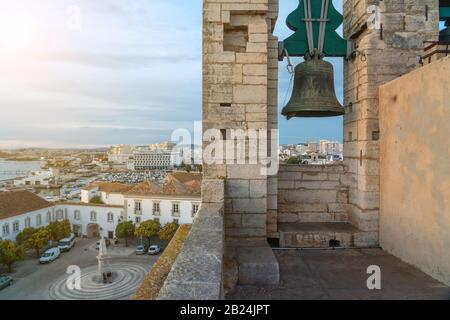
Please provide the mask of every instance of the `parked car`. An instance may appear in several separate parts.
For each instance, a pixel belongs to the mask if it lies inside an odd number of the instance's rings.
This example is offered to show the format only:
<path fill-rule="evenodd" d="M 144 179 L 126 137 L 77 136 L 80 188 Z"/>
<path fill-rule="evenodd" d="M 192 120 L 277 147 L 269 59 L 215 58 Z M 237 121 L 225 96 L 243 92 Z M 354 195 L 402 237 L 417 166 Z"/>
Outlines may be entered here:
<path fill-rule="evenodd" d="M 137 245 L 136 249 L 135 251 L 136 255 L 143 255 L 147 253 L 147 247 L 146 249 L 145 245 Z"/>
<path fill-rule="evenodd" d="M 5 289 L 7 287 L 11 286 L 13 282 L 13 279 L 9 276 L 0 276 L 0 290 Z"/>
<path fill-rule="evenodd" d="M 39 261 L 42 264 L 53 262 L 55 260 L 60 257 L 60 252 L 59 248 L 55 247 L 57 248 L 52 248 L 47 250 L 41 257 Z"/>
<path fill-rule="evenodd" d="M 158 245 L 153 245 L 149 247 L 148 252 L 149 255 L 156 255 L 160 253 L 161 251 L 161 247 Z"/>
<path fill-rule="evenodd" d="M 62 253 L 63 252 L 68 251 L 75 246 L 75 242 L 76 238 L 74 234 L 71 234 L 71 236 L 66 238 L 59 241 L 58 246 L 58 247 Z"/>

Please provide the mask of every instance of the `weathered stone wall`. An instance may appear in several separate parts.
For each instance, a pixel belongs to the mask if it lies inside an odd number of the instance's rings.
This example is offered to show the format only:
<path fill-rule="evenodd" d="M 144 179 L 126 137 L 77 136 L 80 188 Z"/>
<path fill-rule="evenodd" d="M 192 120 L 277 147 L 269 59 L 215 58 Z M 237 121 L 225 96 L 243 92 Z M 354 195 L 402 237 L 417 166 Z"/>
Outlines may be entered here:
<path fill-rule="evenodd" d="M 168 276 L 158 295 L 158 300 L 219 300 L 224 298 L 223 281 L 223 261 L 225 242 L 223 213 L 224 215 L 224 180 L 218 180 L 204 179 L 202 183 L 202 195 L 203 195 L 201 207 L 193 223 L 191 231 Z"/>
<path fill-rule="evenodd" d="M 380 88 L 381 174 L 380 242 L 384 249 L 450 286 L 450 119 L 450 56 L 437 61 L 389 83 Z"/>
<path fill-rule="evenodd" d="M 350 211 L 349 220 L 356 227 L 368 233 L 368 238 L 372 237 L 374 245 L 378 243 L 380 196 L 379 147 L 379 136 L 380 132 L 378 115 L 379 111 L 378 90 L 379 86 L 413 70 L 419 66 L 419 57 L 422 53 L 425 40 L 436 40 L 438 33 L 438 1 L 434 0 L 413 1 L 375 0 L 344 0 L 344 36 L 356 43 L 359 52 L 355 59 L 345 61 L 345 76 L 344 95 L 345 105 L 353 104 L 347 111 L 344 122 L 344 156 L 348 172 L 346 182 L 349 186 L 349 193 Z M 375 4 L 380 9 L 381 17 L 381 28 L 368 28 L 367 23 L 370 17 L 368 7 Z"/>
<path fill-rule="evenodd" d="M 348 222 L 348 187 L 344 184 L 345 178 L 345 169 L 343 165 L 314 166 L 306 165 L 281 165 L 278 177 L 278 220 L 280 223 L 293 222 Z"/>
<path fill-rule="evenodd" d="M 225 131 L 229 129 L 255 129 L 267 131 L 277 127 L 277 40 L 272 34 L 278 11 L 278 0 L 204 0 L 203 49 L 203 130 L 218 129 Z M 261 164 L 236 164 L 237 154 L 223 163 L 205 165 L 204 178 L 214 178 L 223 177 L 226 181 L 225 219 L 226 237 L 253 237 L 266 238 L 269 232 L 276 231 L 276 179 L 261 175 Z M 204 141 L 205 148 L 211 141 Z M 250 157 L 246 149 L 246 160 Z M 265 157 L 258 159 L 263 161 Z"/>

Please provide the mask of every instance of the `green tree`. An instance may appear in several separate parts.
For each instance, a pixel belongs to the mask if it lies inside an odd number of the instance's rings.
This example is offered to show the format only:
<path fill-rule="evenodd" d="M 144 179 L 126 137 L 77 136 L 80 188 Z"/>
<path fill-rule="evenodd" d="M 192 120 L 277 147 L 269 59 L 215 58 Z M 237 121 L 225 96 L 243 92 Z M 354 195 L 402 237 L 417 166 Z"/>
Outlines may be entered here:
<path fill-rule="evenodd" d="M 146 221 L 141 223 L 137 229 L 136 227 L 135 233 L 134 233 L 136 237 L 144 237 L 148 239 L 150 244 L 151 237 L 156 236 L 157 236 L 160 230 L 161 230 L 161 226 L 160 222 L 152 220 L 148 220 Z"/>
<path fill-rule="evenodd" d="M 289 164 L 298 164 L 302 163 L 302 160 L 298 157 L 290 157 L 287 161 L 286 163 Z"/>
<path fill-rule="evenodd" d="M 39 258 L 41 249 L 45 248 L 51 238 L 51 234 L 47 228 L 40 228 L 35 231 L 24 244 L 26 248 L 35 250 L 37 257 L 38 255 Z"/>
<path fill-rule="evenodd" d="M 12 273 L 12 268 L 14 263 L 18 261 L 23 260 L 25 256 L 25 251 L 23 246 L 18 245 L 14 242 L 9 240 L 0 240 L 0 264 L 4 265 L 8 268 L 8 273 Z"/>
<path fill-rule="evenodd" d="M 35 228 L 24 228 L 18 235 L 17 233 L 16 240 L 17 244 L 22 245 L 37 231 Z"/>
<path fill-rule="evenodd" d="M 95 197 L 91 198 L 89 202 L 92 204 L 104 204 L 104 203 L 101 198 L 100 196 L 93 196 Z"/>
<path fill-rule="evenodd" d="M 50 240 L 54 241 L 58 241 L 64 238 L 69 236 L 71 232 L 70 222 L 67 220 L 63 220 L 65 221 L 56 221 L 50 222 L 50 223 L 47 227 L 48 232 L 49 230 L 50 236 Z"/>
<path fill-rule="evenodd" d="M 116 228 L 116 234 L 117 238 L 121 239 L 125 239 L 125 246 L 128 246 L 128 239 L 133 237 L 135 233 L 135 227 L 131 221 L 127 221 L 125 222 L 119 223 Z"/>
<path fill-rule="evenodd" d="M 63 238 L 69 237 L 70 236 L 72 232 L 71 225 L 70 221 L 67 219 L 61 222 L 61 231 L 63 235 Z"/>
<path fill-rule="evenodd" d="M 159 237 L 161 240 L 170 241 L 173 237 L 178 229 L 179 226 L 177 222 L 174 222 L 166 224 L 159 232 Z"/>

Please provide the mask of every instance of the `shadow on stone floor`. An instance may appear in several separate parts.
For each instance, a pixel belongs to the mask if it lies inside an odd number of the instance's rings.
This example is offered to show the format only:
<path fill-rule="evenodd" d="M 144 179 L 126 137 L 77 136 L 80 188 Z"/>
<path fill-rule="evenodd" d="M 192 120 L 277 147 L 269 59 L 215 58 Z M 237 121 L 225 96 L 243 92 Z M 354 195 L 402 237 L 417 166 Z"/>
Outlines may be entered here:
<path fill-rule="evenodd" d="M 346 250 L 311 250 L 299 251 L 291 250 L 287 251 L 275 250 L 275 256 L 279 262 L 281 281 L 280 285 L 275 287 L 259 287 L 238 285 L 234 291 L 227 295 L 227 299 L 234 300 L 374 300 L 450 300 L 450 288 L 440 283 L 416 268 L 405 263 L 380 249 L 350 249 Z M 367 288 L 367 280 L 370 276 L 367 272 L 367 268 L 372 265 L 381 267 L 381 283 L 382 289 L 373 291 Z"/>

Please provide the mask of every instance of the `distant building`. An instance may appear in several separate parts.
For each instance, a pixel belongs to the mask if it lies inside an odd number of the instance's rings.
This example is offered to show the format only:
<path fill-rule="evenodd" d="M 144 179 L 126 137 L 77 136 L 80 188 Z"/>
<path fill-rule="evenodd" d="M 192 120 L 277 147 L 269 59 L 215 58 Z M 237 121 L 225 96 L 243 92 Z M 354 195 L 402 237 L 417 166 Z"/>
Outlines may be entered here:
<path fill-rule="evenodd" d="M 133 148 L 131 146 L 127 145 L 115 145 L 110 148 L 108 155 L 108 161 L 113 163 L 116 164 L 125 164 L 129 161 L 131 157 L 133 152 Z"/>
<path fill-rule="evenodd" d="M 308 142 L 306 148 L 306 152 L 309 153 L 318 153 L 319 151 L 319 143 L 315 142 Z"/>
<path fill-rule="evenodd" d="M 152 151 L 172 151 L 173 149 L 176 145 L 175 143 L 168 141 L 166 142 L 165 142 L 157 144 L 150 144 L 149 146 L 149 150 Z"/>
<path fill-rule="evenodd" d="M 162 151 L 139 150 L 134 152 L 131 160 L 128 162 L 127 167 L 130 170 L 143 171 L 154 170 L 158 169 L 163 170 L 171 168 L 173 165 L 172 156 L 172 152 Z"/>
<path fill-rule="evenodd" d="M 51 183 L 54 182 L 55 178 L 55 173 L 59 173 L 59 171 L 56 171 L 52 169 L 53 170 L 43 171 L 36 171 L 32 172 L 29 176 L 23 178 L 15 179 L 13 183 L 15 187 L 21 187 L 25 186 L 36 187 L 45 187 L 50 186 Z"/>
<path fill-rule="evenodd" d="M 321 140 L 320 143 L 320 154 L 323 155 L 327 156 L 340 155 L 341 153 L 340 148 L 341 150 L 341 144 L 338 142 L 331 141 L 325 140 Z"/>

